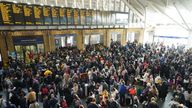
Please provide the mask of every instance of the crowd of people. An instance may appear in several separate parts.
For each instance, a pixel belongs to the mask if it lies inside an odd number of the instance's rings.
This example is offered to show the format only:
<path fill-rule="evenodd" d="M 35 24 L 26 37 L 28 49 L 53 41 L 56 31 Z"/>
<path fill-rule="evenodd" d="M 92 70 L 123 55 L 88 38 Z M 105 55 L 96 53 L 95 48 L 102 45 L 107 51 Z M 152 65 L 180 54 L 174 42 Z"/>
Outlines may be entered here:
<path fill-rule="evenodd" d="M 186 50 L 182 47 L 168 47 L 161 44 L 139 44 L 135 42 L 131 43 L 129 42 L 124 46 L 120 45 L 120 43 L 112 41 L 109 48 L 102 45 L 89 45 L 82 51 L 72 47 L 66 48 L 60 48 L 55 51 L 44 54 L 39 54 L 36 59 L 31 59 L 30 63 L 28 64 L 21 60 L 10 58 L 8 69 L 4 69 L 1 78 L 3 91 L 6 95 L 0 95 L 0 104 L 1 108 L 40 108 L 40 103 L 42 103 L 43 108 L 67 108 L 71 107 L 76 108 L 120 108 L 123 106 L 128 106 L 132 108 L 160 108 L 159 101 L 164 101 L 168 93 L 172 93 L 173 98 L 168 105 L 172 108 L 192 108 L 192 51 Z"/>

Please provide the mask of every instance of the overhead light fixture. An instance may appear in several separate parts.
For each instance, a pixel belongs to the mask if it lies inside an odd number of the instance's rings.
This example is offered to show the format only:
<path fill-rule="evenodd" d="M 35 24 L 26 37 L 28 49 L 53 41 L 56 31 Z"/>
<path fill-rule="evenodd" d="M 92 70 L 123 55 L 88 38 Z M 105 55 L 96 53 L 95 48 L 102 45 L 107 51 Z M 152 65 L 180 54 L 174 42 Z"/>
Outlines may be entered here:
<path fill-rule="evenodd" d="M 42 6 L 45 5 L 41 3 L 40 5 Z"/>
<path fill-rule="evenodd" d="M 65 6 L 62 5 L 61 7 L 63 8 Z"/>
<path fill-rule="evenodd" d="M 17 3 L 17 1 L 13 1 L 13 3 Z"/>
<path fill-rule="evenodd" d="M 29 2 L 26 4 L 30 5 L 32 3 Z"/>
<path fill-rule="evenodd" d="M 52 8 L 54 5 L 51 5 Z"/>

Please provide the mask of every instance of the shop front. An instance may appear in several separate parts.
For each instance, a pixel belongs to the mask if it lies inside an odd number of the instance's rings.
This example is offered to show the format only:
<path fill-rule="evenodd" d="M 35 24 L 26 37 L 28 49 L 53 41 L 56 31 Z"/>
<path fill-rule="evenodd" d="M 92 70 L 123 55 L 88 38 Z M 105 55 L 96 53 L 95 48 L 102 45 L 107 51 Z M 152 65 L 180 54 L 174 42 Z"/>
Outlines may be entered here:
<path fill-rule="evenodd" d="M 76 37 L 78 36 L 75 34 L 61 34 L 59 35 L 55 35 L 55 46 L 56 48 L 65 47 L 72 47 L 77 45 L 76 41 L 77 41 Z"/>
<path fill-rule="evenodd" d="M 111 34 L 111 38 L 113 41 L 114 42 L 121 42 L 121 33 L 116 32 L 112 32 Z"/>
<path fill-rule="evenodd" d="M 140 32 L 128 32 L 126 36 L 126 42 L 133 42 L 137 41 L 138 43 L 139 40 Z"/>
<path fill-rule="evenodd" d="M 94 33 L 92 34 L 85 34 L 84 37 L 84 43 L 85 47 L 87 45 L 102 44 L 104 43 L 104 41 L 103 37 L 104 37 L 102 33 Z"/>
<path fill-rule="evenodd" d="M 32 59 L 33 59 L 37 57 L 39 53 L 44 53 L 44 45 L 43 36 L 17 36 L 18 37 L 13 37 L 13 42 L 16 54 L 16 58 L 22 60 L 26 61 L 24 62 L 29 62 L 31 58 Z"/>

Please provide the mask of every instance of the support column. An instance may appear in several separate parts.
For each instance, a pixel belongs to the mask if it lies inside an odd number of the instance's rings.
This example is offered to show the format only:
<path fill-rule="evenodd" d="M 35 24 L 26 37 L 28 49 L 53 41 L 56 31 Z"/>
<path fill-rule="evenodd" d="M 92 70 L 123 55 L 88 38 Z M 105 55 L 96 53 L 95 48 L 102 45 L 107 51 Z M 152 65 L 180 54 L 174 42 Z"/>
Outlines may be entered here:
<path fill-rule="evenodd" d="M 5 39 L 5 35 L 2 31 L 0 34 L 0 50 L 3 62 L 3 66 L 5 66 L 5 68 L 8 64 L 7 65 L 8 61 L 8 54 L 7 45 Z"/>
<path fill-rule="evenodd" d="M 81 50 L 84 50 L 84 30 L 79 30 L 81 31 L 77 31 L 79 32 L 77 38 L 76 37 L 77 41 L 77 48 Z"/>

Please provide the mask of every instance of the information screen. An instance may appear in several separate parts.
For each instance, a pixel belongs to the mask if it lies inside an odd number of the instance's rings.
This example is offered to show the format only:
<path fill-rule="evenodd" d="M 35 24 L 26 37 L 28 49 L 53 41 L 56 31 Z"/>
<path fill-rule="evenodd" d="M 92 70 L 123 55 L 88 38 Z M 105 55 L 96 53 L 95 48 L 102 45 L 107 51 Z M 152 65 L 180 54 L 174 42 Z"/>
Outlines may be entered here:
<path fill-rule="evenodd" d="M 68 25 L 73 25 L 74 24 L 74 20 L 73 17 L 74 19 L 73 14 L 73 9 L 71 8 L 67 8 L 67 19 Z"/>
<path fill-rule="evenodd" d="M 51 16 L 52 18 L 51 13 L 51 7 L 49 6 L 44 6 L 43 9 L 44 23 L 46 25 L 51 25 L 52 23 L 52 19 Z"/>
<path fill-rule="evenodd" d="M 43 25 L 44 21 L 42 20 L 44 19 L 43 16 L 43 7 L 39 5 L 35 5 L 33 6 L 34 12 L 35 24 L 38 25 Z"/>
<path fill-rule="evenodd" d="M 33 7 L 34 6 L 30 5 L 24 4 L 26 5 L 23 5 L 24 14 L 25 22 L 26 25 L 34 25 L 34 18 Z"/>
<path fill-rule="evenodd" d="M 81 25 L 85 25 L 85 16 L 86 12 L 85 14 L 86 10 L 82 9 L 81 11 L 80 9 L 80 13 Z"/>
<path fill-rule="evenodd" d="M 15 24 L 18 25 L 24 25 L 25 24 L 24 17 L 23 4 L 12 4 L 13 13 L 14 19 Z"/>
<path fill-rule="evenodd" d="M 93 10 L 92 13 L 92 25 L 96 25 L 97 20 L 97 16 L 96 11 Z"/>
<path fill-rule="evenodd" d="M 80 20 L 81 22 L 80 17 L 80 10 L 78 9 L 74 9 L 74 24 L 76 25 L 80 25 L 81 24 Z"/>
<path fill-rule="evenodd" d="M 62 25 L 66 25 L 67 23 L 66 9 L 67 8 L 61 8 L 59 9 L 60 23 Z"/>
<path fill-rule="evenodd" d="M 92 11 L 90 10 L 86 10 L 86 23 L 87 25 L 91 25 L 92 19 Z"/>
<path fill-rule="evenodd" d="M 14 23 L 14 21 L 12 9 L 12 3 L 8 2 L 1 2 L 0 5 L 2 17 L 2 21 L 4 25 L 13 25 Z"/>
<path fill-rule="evenodd" d="M 52 15 L 52 19 L 53 25 L 59 25 L 60 21 L 59 20 L 59 13 L 60 15 L 59 11 L 59 7 L 52 7 L 51 10 Z"/>

